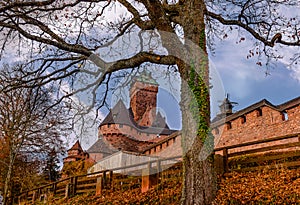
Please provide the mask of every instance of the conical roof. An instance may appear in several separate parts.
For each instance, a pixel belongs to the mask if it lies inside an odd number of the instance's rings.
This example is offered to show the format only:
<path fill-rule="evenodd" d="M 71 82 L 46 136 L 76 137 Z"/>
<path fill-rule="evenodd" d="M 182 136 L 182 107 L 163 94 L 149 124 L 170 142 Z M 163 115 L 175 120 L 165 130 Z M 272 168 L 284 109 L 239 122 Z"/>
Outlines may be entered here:
<path fill-rule="evenodd" d="M 79 150 L 83 151 L 83 150 L 80 144 L 79 140 L 75 141 L 77 142 L 68 150 Z"/>

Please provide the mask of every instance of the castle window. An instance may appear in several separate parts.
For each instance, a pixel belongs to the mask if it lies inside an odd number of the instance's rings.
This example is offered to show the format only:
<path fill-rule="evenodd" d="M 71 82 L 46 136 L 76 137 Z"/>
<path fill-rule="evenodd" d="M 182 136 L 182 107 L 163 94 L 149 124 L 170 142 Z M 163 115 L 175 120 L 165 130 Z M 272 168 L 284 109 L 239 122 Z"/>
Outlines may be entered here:
<path fill-rule="evenodd" d="M 259 108 L 257 109 L 256 110 L 256 116 L 258 117 L 262 116 L 262 110 L 263 109 Z"/>
<path fill-rule="evenodd" d="M 232 123 L 230 122 L 226 122 L 226 126 L 227 130 L 233 129 L 232 128 Z"/>
<path fill-rule="evenodd" d="M 241 117 L 241 124 L 247 123 L 246 122 L 246 116 L 244 115 L 242 116 Z"/>
<path fill-rule="evenodd" d="M 283 121 L 287 121 L 288 119 L 288 113 L 285 111 L 284 111 L 280 114 L 282 115 L 282 119 Z"/>
<path fill-rule="evenodd" d="M 119 124 L 119 128 L 123 128 L 123 124 Z"/>
<path fill-rule="evenodd" d="M 162 150 L 162 143 L 160 146 L 160 150 Z"/>

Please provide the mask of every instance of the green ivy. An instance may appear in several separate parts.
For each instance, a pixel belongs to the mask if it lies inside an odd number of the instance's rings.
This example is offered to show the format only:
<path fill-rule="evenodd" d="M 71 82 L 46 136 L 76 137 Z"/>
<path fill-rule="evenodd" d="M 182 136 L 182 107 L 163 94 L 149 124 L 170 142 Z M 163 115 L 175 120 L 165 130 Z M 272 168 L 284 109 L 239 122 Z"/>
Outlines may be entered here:
<path fill-rule="evenodd" d="M 209 124 L 207 118 L 209 118 L 210 114 L 210 107 L 208 97 L 209 99 L 209 89 L 206 84 L 204 76 L 207 68 L 207 60 L 201 60 L 200 65 L 199 72 L 196 72 L 195 65 L 195 63 L 191 63 L 190 70 L 188 85 L 191 90 L 193 95 L 189 105 L 190 112 L 192 113 L 193 118 L 197 123 L 198 124 L 197 131 L 197 136 L 201 137 L 202 141 L 204 142 L 210 131 Z"/>

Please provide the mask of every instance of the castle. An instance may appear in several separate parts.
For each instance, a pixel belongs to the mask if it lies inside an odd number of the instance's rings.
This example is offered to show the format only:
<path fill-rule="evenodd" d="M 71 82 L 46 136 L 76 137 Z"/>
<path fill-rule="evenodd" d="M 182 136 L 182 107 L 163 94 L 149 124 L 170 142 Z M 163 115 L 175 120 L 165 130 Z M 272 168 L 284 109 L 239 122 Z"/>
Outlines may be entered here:
<path fill-rule="evenodd" d="M 153 79 L 149 73 L 144 73 L 144 74 L 134 78 L 130 87 L 130 107 L 126 108 L 125 104 L 120 99 L 116 104 L 109 112 L 108 114 L 98 127 L 98 140 L 85 152 L 81 149 L 78 140 L 72 148 L 68 150 L 68 156 L 64 159 L 64 163 L 85 159 L 93 160 L 96 163 L 116 153 L 125 153 L 133 155 L 151 155 L 151 149 L 155 149 L 152 153 L 154 156 L 156 152 L 161 151 L 175 144 L 175 140 L 179 134 L 178 130 L 170 129 L 165 119 L 160 112 L 156 110 L 157 104 L 158 83 Z M 159 149 L 155 147 L 159 144 Z M 167 153 L 176 154 L 169 151 Z"/>
<path fill-rule="evenodd" d="M 125 155 L 133 161 L 138 161 L 134 156 L 165 157 L 169 157 L 181 155 L 181 133 L 177 130 L 170 129 L 165 119 L 156 109 L 158 84 L 149 74 L 135 77 L 131 85 L 130 92 L 130 107 L 127 109 L 122 101 L 117 102 L 106 117 L 100 124 L 97 142 L 87 150 L 88 156 L 82 151 L 75 151 L 73 154 L 81 157 L 77 157 L 72 156 L 72 147 L 68 152 L 68 156 L 64 161 L 66 162 L 86 158 L 100 164 L 94 171 L 101 169 L 104 165 L 108 163 L 110 167 L 113 162 L 115 167 L 128 165 L 122 160 Z M 220 106 L 220 112 L 211 122 L 212 133 L 215 137 L 215 148 L 217 148 L 249 142 L 264 139 L 291 134 L 300 134 L 300 97 L 291 100 L 279 105 L 274 105 L 265 99 L 236 112 L 232 112 L 233 104 L 227 97 Z M 221 155 L 223 153 L 215 153 Z M 280 141 L 275 143 L 281 143 Z"/>

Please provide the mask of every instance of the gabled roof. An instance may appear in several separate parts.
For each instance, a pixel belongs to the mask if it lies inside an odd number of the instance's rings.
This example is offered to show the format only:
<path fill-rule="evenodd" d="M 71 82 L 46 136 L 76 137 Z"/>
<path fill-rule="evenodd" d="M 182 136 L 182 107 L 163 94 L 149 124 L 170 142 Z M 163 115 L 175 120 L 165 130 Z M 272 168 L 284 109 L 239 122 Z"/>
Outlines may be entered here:
<path fill-rule="evenodd" d="M 123 102 L 120 99 L 117 103 L 102 122 L 100 125 L 100 128 L 102 125 L 113 124 L 122 124 L 130 126 L 141 132 L 147 133 L 158 134 L 163 134 L 168 135 L 174 132 L 176 132 L 176 130 L 170 130 L 164 118 L 163 118 L 159 112 L 156 117 L 157 124 L 158 125 L 149 127 L 143 126 L 138 125 L 134 120 L 133 113 L 131 109 L 127 109 Z"/>
<path fill-rule="evenodd" d="M 78 150 L 83 151 L 83 150 L 80 144 L 79 140 L 75 141 L 77 142 L 67 151 L 72 150 Z"/>
<path fill-rule="evenodd" d="M 111 109 L 109 113 L 100 125 L 100 126 L 106 124 L 126 124 L 130 123 L 131 119 L 133 119 L 132 113 L 129 112 L 122 101 L 123 100 L 119 100 L 115 106 Z"/>
<path fill-rule="evenodd" d="M 281 112 L 296 106 L 300 105 L 300 97 L 298 97 L 279 105 L 274 105 L 268 101 L 269 100 L 264 99 L 245 108 L 230 115 L 225 117 L 226 116 L 221 117 L 215 116 L 217 117 L 213 119 L 212 122 L 211 126 L 214 127 L 218 126 L 226 122 L 231 121 L 242 116 L 259 108 L 266 106 L 271 108 L 274 110 Z"/>

